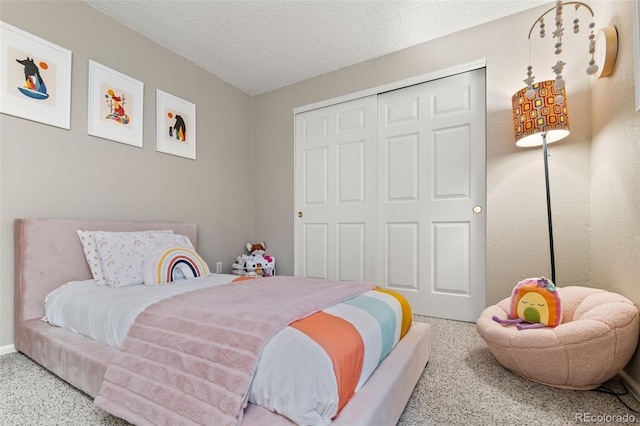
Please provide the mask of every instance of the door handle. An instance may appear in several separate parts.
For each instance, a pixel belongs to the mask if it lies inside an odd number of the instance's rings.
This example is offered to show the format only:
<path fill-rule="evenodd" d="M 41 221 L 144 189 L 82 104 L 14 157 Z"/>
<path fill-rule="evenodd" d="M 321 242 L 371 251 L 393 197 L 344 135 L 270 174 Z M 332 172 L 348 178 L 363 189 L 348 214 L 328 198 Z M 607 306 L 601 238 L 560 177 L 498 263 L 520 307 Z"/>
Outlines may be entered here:
<path fill-rule="evenodd" d="M 303 212 L 299 211 L 301 212 L 298 212 L 298 217 L 301 218 L 303 217 Z"/>
<path fill-rule="evenodd" d="M 472 210 L 473 210 L 473 213 L 478 214 L 480 214 L 482 211 L 483 210 L 481 206 L 477 205 L 475 205 Z"/>

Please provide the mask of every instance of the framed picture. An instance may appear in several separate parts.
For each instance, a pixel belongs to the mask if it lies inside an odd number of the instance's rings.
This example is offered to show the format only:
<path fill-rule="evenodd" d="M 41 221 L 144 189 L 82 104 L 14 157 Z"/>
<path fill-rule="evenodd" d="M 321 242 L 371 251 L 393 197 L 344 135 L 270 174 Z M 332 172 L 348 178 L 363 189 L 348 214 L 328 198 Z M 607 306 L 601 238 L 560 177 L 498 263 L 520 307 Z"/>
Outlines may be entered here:
<path fill-rule="evenodd" d="M 196 108 L 194 104 L 167 93 L 160 90 L 156 90 L 156 95 L 157 151 L 196 160 Z"/>
<path fill-rule="evenodd" d="M 633 5 L 633 9 L 634 27 L 633 29 L 634 33 L 634 37 L 635 79 L 635 103 L 636 111 L 640 111 L 640 0 L 634 0 Z"/>
<path fill-rule="evenodd" d="M 0 43 L 1 47 L 0 64 L 0 112 L 38 122 L 70 130 L 71 75 L 72 52 L 6 23 L 0 21 Z"/>
<path fill-rule="evenodd" d="M 88 91 L 88 134 L 95 136 L 138 147 L 143 147 L 143 109 L 144 87 L 143 83 L 139 81 L 91 60 L 89 64 Z"/>

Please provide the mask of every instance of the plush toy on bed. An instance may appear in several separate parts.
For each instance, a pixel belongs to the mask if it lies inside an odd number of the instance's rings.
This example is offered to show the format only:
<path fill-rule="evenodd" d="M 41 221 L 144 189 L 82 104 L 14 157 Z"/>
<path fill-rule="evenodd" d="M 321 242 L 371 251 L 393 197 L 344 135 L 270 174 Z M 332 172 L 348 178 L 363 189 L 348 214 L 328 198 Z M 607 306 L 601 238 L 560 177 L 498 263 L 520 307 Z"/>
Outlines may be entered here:
<path fill-rule="evenodd" d="M 237 262 L 233 264 L 233 273 L 237 275 L 252 276 L 270 276 L 274 274 L 275 268 L 275 259 L 271 256 L 265 255 L 266 249 L 266 245 L 263 241 L 259 243 L 247 243 L 246 248 L 250 255 L 244 254 L 237 257 Z"/>
<path fill-rule="evenodd" d="M 266 250 L 266 245 L 263 241 L 258 243 L 247 243 L 246 248 L 247 246 L 247 251 L 252 255 L 258 255 L 262 256 L 265 254 Z"/>
<path fill-rule="evenodd" d="M 255 274 L 259 276 L 269 276 L 273 275 L 275 266 L 275 259 L 271 256 L 266 255 L 266 245 L 263 241 L 258 243 L 247 243 L 247 249 L 250 254 L 246 267 L 252 266 L 255 270 Z"/>
<path fill-rule="evenodd" d="M 517 324 L 518 330 L 548 327 L 555 327 L 561 323 L 562 319 L 562 308 L 561 301 L 554 283 L 543 277 L 539 278 L 530 278 L 519 282 L 514 288 L 512 293 L 510 306 L 509 319 L 503 319 L 493 316 L 494 321 L 504 324 Z"/>

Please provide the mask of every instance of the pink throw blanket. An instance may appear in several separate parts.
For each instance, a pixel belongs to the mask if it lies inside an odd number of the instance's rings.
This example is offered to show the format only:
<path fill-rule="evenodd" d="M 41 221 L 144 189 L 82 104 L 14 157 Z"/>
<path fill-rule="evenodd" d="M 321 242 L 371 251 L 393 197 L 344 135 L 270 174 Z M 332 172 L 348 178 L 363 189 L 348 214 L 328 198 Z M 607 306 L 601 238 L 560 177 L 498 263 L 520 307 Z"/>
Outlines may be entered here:
<path fill-rule="evenodd" d="M 283 276 L 252 280 L 194 291 L 163 300 L 149 307 L 137 317 L 119 351 L 108 368 L 95 404 L 113 414 L 138 425 L 198 424 L 237 425 L 242 421 L 243 411 L 247 404 L 248 392 L 263 348 L 275 333 L 292 322 L 370 290 L 375 285 L 370 283 L 339 282 Z"/>

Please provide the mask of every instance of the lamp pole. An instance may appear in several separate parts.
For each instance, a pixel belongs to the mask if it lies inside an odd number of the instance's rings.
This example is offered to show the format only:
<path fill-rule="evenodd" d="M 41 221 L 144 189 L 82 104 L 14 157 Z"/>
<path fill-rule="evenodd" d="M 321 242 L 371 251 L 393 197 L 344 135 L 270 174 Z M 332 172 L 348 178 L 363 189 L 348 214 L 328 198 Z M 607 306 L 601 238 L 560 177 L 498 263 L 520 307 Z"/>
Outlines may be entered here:
<path fill-rule="evenodd" d="M 551 210 L 550 187 L 549 182 L 548 159 L 548 152 L 547 143 L 548 133 L 544 131 L 541 135 L 542 137 L 542 141 L 544 161 L 545 180 L 546 188 L 547 209 L 548 219 L 549 243 L 550 249 L 551 271 L 551 278 L 552 282 L 557 285 L 556 281 L 555 272 L 555 261 L 553 237 L 552 216 Z"/>

